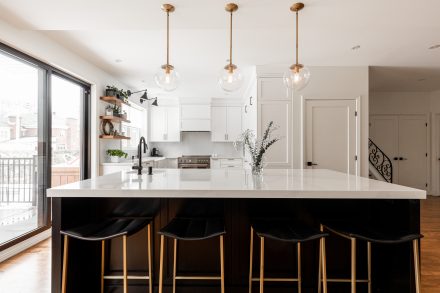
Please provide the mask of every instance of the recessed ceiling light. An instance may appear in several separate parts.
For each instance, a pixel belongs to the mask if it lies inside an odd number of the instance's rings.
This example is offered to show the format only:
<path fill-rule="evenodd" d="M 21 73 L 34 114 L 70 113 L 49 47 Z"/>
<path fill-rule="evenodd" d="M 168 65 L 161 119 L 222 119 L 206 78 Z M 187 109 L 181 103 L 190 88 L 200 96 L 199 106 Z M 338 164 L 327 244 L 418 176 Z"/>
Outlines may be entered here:
<path fill-rule="evenodd" d="M 440 44 L 435 44 L 437 45 L 433 45 L 428 48 L 428 49 L 433 50 L 431 49 L 436 49 L 440 48 Z"/>
<path fill-rule="evenodd" d="M 117 63 L 121 63 L 123 61 L 120 59 L 115 59 L 116 64 Z"/>
<path fill-rule="evenodd" d="M 145 80 L 140 81 L 143 83 L 145 83 Z"/>
<path fill-rule="evenodd" d="M 359 45 L 355 45 L 357 46 L 354 46 L 350 49 L 353 50 L 358 50 L 362 47 Z"/>

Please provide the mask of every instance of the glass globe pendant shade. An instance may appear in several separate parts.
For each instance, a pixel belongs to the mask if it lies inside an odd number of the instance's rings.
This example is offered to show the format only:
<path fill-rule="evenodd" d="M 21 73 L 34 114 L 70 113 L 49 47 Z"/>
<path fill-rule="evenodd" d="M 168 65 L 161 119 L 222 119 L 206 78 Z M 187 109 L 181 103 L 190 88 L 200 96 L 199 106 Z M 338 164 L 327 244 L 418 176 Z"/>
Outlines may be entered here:
<path fill-rule="evenodd" d="M 283 80 L 285 85 L 285 86 L 294 91 L 299 91 L 306 87 L 310 79 L 311 74 L 308 68 L 301 65 L 294 65 L 288 69 L 284 74 Z"/>
<path fill-rule="evenodd" d="M 240 89 L 243 83 L 243 76 L 240 69 L 238 69 L 234 64 L 231 70 L 230 66 L 232 65 L 227 65 L 222 71 L 221 69 L 220 75 L 218 81 L 219 84 L 222 89 L 227 92 L 234 92 Z"/>
<path fill-rule="evenodd" d="M 176 90 L 180 83 L 180 76 L 178 72 L 170 65 L 163 65 L 158 71 L 155 76 L 155 81 L 158 86 L 162 89 L 166 91 L 171 91 Z"/>

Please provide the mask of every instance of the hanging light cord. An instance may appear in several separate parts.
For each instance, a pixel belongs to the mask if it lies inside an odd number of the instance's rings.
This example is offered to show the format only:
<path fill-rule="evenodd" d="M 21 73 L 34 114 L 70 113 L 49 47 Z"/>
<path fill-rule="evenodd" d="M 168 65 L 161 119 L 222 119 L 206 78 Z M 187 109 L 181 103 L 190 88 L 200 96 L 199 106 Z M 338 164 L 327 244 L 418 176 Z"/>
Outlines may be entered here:
<path fill-rule="evenodd" d="M 299 37 L 298 38 L 299 27 L 298 29 L 299 23 L 298 18 L 299 14 L 297 10 L 296 13 L 296 65 L 300 64 L 298 63 L 299 49 L 298 43 Z"/>
<path fill-rule="evenodd" d="M 169 65 L 169 13 L 167 10 L 167 55 L 166 59 L 167 57 L 167 63 L 166 61 L 167 68 Z"/>
<path fill-rule="evenodd" d="M 231 10 L 230 15 L 230 58 L 229 63 L 230 67 L 229 69 L 231 73 L 233 70 L 232 53 L 232 49 L 233 43 L 232 45 L 233 39 L 232 33 L 233 19 L 233 13 Z"/>

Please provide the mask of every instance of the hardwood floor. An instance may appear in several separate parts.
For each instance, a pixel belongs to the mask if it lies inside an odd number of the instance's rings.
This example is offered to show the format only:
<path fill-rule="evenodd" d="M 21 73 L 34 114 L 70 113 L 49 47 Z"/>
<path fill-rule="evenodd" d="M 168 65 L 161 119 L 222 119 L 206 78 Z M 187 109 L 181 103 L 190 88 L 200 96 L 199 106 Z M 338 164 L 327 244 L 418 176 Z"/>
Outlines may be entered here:
<path fill-rule="evenodd" d="M 45 240 L 34 247 L 0 264 L 0 293 L 26 293 L 30 292 L 37 293 L 50 293 L 50 240 Z M 423 292 L 428 293 L 435 293 L 440 292 L 440 197 L 429 197 L 427 201 L 422 201 L 421 208 L 421 224 L 422 232 L 425 237 L 422 241 L 422 280 Z"/>
<path fill-rule="evenodd" d="M 422 201 L 421 208 L 421 230 L 425 237 L 421 240 L 422 270 L 422 285 L 424 292 L 435 293 L 440 292 L 440 197 L 429 197 L 428 201 Z"/>
<path fill-rule="evenodd" d="M 36 293 L 50 293 L 50 276 L 51 258 L 50 254 L 51 248 L 50 239 L 48 239 L 18 255 L 0 263 L 0 293 L 27 293 L 31 292 Z"/>

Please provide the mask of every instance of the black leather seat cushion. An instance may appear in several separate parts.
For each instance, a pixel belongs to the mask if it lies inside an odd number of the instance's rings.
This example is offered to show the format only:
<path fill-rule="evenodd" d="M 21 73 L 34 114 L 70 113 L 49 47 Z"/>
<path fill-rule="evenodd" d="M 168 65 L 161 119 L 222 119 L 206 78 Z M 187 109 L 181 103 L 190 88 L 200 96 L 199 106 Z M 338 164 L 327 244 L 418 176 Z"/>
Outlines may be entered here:
<path fill-rule="evenodd" d="M 316 229 L 307 226 L 303 224 L 298 223 L 291 220 L 271 219 L 259 219 L 253 221 L 252 226 L 257 235 L 261 237 L 265 237 L 280 241 L 291 242 L 304 242 L 317 239 L 328 236 L 328 233 L 324 233 Z"/>
<path fill-rule="evenodd" d="M 226 233 L 224 222 L 224 218 L 198 218 L 180 217 L 175 218 L 163 228 L 159 232 L 159 234 L 172 238 L 183 240 L 201 240 L 210 238 L 222 235 Z"/>
<path fill-rule="evenodd" d="M 98 222 L 87 224 L 83 226 L 77 227 L 71 229 L 61 230 L 60 233 L 75 238 L 83 240 L 92 241 L 97 241 L 106 240 L 118 237 L 125 235 L 129 236 L 136 233 L 147 226 L 151 222 L 151 218 L 110 218 Z"/>
<path fill-rule="evenodd" d="M 337 222 L 339 223 L 328 223 L 324 225 L 328 230 L 334 233 L 343 235 L 347 237 L 353 238 L 376 243 L 389 244 L 396 244 L 408 242 L 424 237 L 421 234 L 408 231 L 401 231 L 386 229 L 390 231 L 386 231 L 380 228 L 374 229 L 366 224 L 344 223 Z"/>

